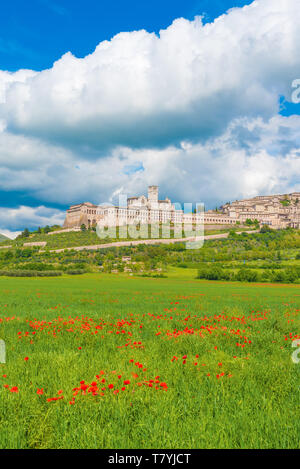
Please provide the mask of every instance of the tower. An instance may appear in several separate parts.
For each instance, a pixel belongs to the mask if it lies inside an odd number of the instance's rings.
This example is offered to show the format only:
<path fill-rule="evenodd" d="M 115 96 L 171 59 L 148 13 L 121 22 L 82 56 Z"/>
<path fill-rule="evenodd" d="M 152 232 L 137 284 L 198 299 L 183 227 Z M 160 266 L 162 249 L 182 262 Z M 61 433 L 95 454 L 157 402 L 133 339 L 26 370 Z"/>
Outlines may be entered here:
<path fill-rule="evenodd" d="M 153 203 L 158 203 L 158 186 L 149 186 L 148 189 L 148 202 Z"/>

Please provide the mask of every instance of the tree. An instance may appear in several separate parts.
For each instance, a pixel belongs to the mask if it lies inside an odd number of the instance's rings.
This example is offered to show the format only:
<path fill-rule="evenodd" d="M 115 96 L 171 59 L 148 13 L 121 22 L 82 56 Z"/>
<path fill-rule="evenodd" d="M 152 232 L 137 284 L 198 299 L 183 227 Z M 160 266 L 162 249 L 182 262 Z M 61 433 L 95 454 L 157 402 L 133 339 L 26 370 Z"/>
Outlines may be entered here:
<path fill-rule="evenodd" d="M 84 224 L 82 224 L 80 228 L 82 232 L 85 232 L 86 230 L 86 225 Z"/>
<path fill-rule="evenodd" d="M 232 237 L 237 237 L 238 236 L 234 230 L 230 230 L 229 232 L 229 236 Z"/>
<path fill-rule="evenodd" d="M 26 228 L 25 228 L 21 235 L 22 238 L 26 238 L 29 237 L 30 234 L 28 229 Z"/>
<path fill-rule="evenodd" d="M 299 277 L 299 276 L 296 269 L 294 268 L 290 268 L 292 269 L 287 269 L 285 273 L 286 281 L 290 283 L 292 283 L 296 281 Z"/>
<path fill-rule="evenodd" d="M 263 225 L 261 229 L 260 228 L 260 233 L 265 233 L 274 231 L 272 229 L 272 228 L 267 225 Z"/>
<path fill-rule="evenodd" d="M 242 268 L 237 272 L 236 277 L 237 280 L 243 282 L 257 282 L 259 279 L 258 273 L 256 271 L 244 268 Z"/>
<path fill-rule="evenodd" d="M 284 199 L 279 202 L 285 207 L 289 206 L 290 204 L 290 200 L 287 198 Z"/>

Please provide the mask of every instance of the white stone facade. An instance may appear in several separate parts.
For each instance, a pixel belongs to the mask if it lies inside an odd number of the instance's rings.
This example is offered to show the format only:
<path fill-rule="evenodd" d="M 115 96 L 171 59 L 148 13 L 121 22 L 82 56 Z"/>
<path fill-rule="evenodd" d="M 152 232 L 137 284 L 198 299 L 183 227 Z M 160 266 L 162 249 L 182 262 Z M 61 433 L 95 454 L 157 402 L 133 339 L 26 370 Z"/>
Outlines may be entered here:
<path fill-rule="evenodd" d="M 107 206 L 100 206 L 94 205 L 89 202 L 77 205 L 71 206 L 67 211 L 64 227 L 69 229 L 79 227 L 83 224 L 87 226 L 93 226 L 98 223 L 105 227 L 122 226 L 140 223 L 142 225 L 160 223 L 166 223 L 170 222 L 174 224 L 179 223 L 186 223 L 199 221 L 201 218 L 201 214 L 197 215 L 184 214 L 183 210 L 176 210 L 170 199 L 158 200 L 158 186 L 149 186 L 148 191 L 148 197 L 144 196 L 132 197 L 127 199 L 127 207 Z M 232 220 L 228 219 L 229 223 Z"/>
<path fill-rule="evenodd" d="M 195 224 L 204 221 L 204 225 L 234 225 L 238 222 L 242 225 L 247 219 L 258 220 L 260 224 L 266 224 L 276 228 L 295 227 L 300 228 L 300 192 L 285 195 L 267 196 L 261 196 L 226 204 L 217 211 L 208 211 L 203 214 L 185 213 L 181 210 L 177 210 L 169 198 L 158 200 L 158 186 L 148 186 L 148 197 L 143 195 L 127 199 L 127 207 L 108 206 L 98 206 L 88 202 L 71 206 L 67 211 L 64 228 L 70 229 L 79 228 L 83 223 L 86 227 L 98 225 L 109 227 L 129 225 L 138 223 L 142 225 L 159 223 L 188 224 Z"/>

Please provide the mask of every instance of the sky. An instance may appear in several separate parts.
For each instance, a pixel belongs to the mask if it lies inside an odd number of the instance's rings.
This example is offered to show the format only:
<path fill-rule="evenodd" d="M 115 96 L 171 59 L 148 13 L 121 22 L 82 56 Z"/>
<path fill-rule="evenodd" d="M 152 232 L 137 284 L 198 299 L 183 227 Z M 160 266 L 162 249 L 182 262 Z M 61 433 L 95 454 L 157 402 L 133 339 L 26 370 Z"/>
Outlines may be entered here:
<path fill-rule="evenodd" d="M 253 2 L 240 0 L 171 0 L 144 2 L 133 0 L 104 2 L 97 0 L 28 0 L 12 0 L 1 5 L 0 28 L 0 232 L 13 237 L 26 227 L 34 229 L 40 226 L 63 223 L 66 208 L 71 204 L 89 201 L 95 203 L 118 202 L 118 194 L 137 195 L 146 192 L 148 184 L 160 185 L 160 198 L 170 197 L 173 202 L 205 203 L 206 208 L 212 208 L 228 201 L 265 194 L 300 191 L 300 103 L 292 101 L 292 93 L 300 89 L 300 65 L 300 12 L 297 0 L 257 0 Z"/>

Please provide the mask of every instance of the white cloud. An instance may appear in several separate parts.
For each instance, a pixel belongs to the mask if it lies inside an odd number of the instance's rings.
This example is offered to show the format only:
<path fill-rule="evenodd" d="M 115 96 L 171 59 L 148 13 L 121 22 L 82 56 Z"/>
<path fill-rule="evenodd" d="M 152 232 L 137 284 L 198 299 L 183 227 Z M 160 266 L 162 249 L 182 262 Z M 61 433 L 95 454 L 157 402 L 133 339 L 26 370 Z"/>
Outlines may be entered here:
<path fill-rule="evenodd" d="M 299 190 L 300 172 L 300 116 L 294 116 L 289 118 L 278 116 L 265 123 L 260 119 L 253 120 L 241 119 L 234 121 L 220 137 L 211 139 L 207 142 L 192 145 L 183 142 L 181 148 L 173 147 L 159 151 L 149 150 L 143 152 L 133 151 L 136 160 L 139 154 L 145 169 L 143 173 L 137 173 L 135 180 L 128 185 L 138 186 L 141 191 L 147 181 L 159 183 L 164 191 L 164 195 L 169 195 L 177 201 L 196 202 L 205 201 L 210 208 L 215 203 L 220 203 L 240 198 L 250 197 L 260 194 L 284 193 Z"/>
<path fill-rule="evenodd" d="M 199 140 L 219 133 L 224 130 L 231 120 L 242 115 L 253 117 L 260 115 L 268 119 L 278 111 L 278 94 L 290 95 L 292 81 L 300 69 L 300 59 L 298 47 L 300 40 L 300 12 L 298 0 L 257 0 L 247 7 L 234 9 L 210 23 L 203 25 L 200 18 L 190 21 L 181 18 L 174 21 L 170 27 L 161 31 L 159 37 L 144 30 L 118 34 L 112 40 L 101 42 L 93 53 L 82 59 L 67 53 L 49 69 L 38 73 L 16 74 L 14 79 L 5 77 L 4 105 L 0 114 L 10 130 L 70 145 L 83 145 L 99 151 L 119 145 L 134 147 L 161 147 L 177 143 L 184 139 Z"/>
<path fill-rule="evenodd" d="M 0 229 L 0 234 L 2 234 L 12 240 L 16 238 L 17 236 L 21 234 L 21 231 L 12 231 L 5 229 Z"/>
<path fill-rule="evenodd" d="M 110 152 L 107 157 L 90 160 L 82 158 L 79 154 L 32 139 L 23 141 L 23 137 L 3 134 L 4 142 L 9 142 L 19 155 L 24 152 L 24 165 L 19 158 L 15 165 L 12 151 L 7 161 L 3 160 L 0 169 L 2 187 L 6 190 L 24 190 L 29 196 L 52 203 L 69 204 L 90 200 L 95 203 L 115 201 L 119 191 L 129 195 L 145 191 L 147 185 L 156 183 L 160 185 L 162 194 L 178 201 L 205 201 L 207 206 L 238 198 L 270 193 L 290 192 L 298 189 L 300 177 L 300 116 L 283 117 L 277 116 L 265 122 L 261 118 L 253 119 L 242 118 L 233 121 L 222 135 L 204 142 L 192 143 L 183 140 L 180 146 L 171 146 L 161 149 L 134 149 L 126 147 L 119 147 Z M 30 164 L 30 156 L 35 155 L 38 164 Z M 0 148 L 3 147 L 0 134 Z"/>
<path fill-rule="evenodd" d="M 89 200 L 96 203 L 110 201 L 120 192 L 131 195 L 145 191 L 147 184 L 160 184 L 162 196 L 170 196 L 176 201 L 205 201 L 208 206 L 242 197 L 299 190 L 300 170 L 300 116 L 284 118 L 278 115 L 278 95 L 291 96 L 291 83 L 300 74 L 300 12 L 298 0 L 258 0 L 246 7 L 233 9 L 210 24 L 203 25 L 199 17 L 192 21 L 178 19 L 158 36 L 142 31 L 118 34 L 112 40 L 100 43 L 94 52 L 81 60 L 67 52 L 51 69 L 40 72 L 24 70 L 14 73 L 0 72 L 0 190 L 23 192 L 44 204 L 69 204 Z M 63 222 L 63 212 L 43 213 L 36 208 L 21 206 L 16 211 L 1 208 L 2 226 L 14 230 L 30 224 L 36 226 Z"/>
<path fill-rule="evenodd" d="M 60 224 L 63 222 L 65 215 L 63 211 L 42 206 L 34 207 L 24 206 L 20 206 L 16 208 L 12 208 L 0 207 L 0 218 L 1 222 L 0 229 L 0 233 L 10 233 L 13 231 L 18 233 L 18 229 L 24 229 L 24 227 L 36 227 L 40 226 Z M 9 231 L 4 227 L 10 227 Z"/>

